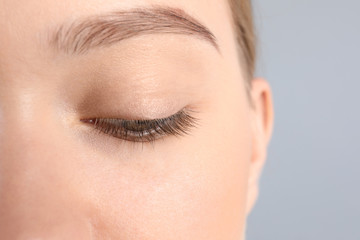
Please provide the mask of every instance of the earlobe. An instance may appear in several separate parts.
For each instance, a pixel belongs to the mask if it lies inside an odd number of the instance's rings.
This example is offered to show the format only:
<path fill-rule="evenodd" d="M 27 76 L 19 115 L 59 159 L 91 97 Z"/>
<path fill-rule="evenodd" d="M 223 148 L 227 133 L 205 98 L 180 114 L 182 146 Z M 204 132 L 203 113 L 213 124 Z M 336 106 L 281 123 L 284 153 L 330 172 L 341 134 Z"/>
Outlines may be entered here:
<path fill-rule="evenodd" d="M 247 214 L 249 214 L 257 199 L 259 188 L 258 184 L 267 154 L 267 147 L 270 140 L 273 128 L 273 106 L 270 86 L 265 79 L 260 78 L 252 79 L 252 86 L 250 95 L 253 105 L 251 110 L 252 118 L 252 123 L 251 123 L 253 135 L 252 146 L 252 155 L 250 164 L 248 184 Z"/>

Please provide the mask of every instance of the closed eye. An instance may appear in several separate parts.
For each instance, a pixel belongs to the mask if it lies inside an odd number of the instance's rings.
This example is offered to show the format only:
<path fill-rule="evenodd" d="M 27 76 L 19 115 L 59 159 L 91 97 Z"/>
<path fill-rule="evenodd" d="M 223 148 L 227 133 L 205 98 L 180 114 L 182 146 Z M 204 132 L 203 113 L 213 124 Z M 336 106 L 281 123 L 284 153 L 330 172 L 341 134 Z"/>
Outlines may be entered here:
<path fill-rule="evenodd" d="M 113 137 L 132 142 L 151 142 L 169 135 L 179 136 L 188 134 L 191 129 L 197 125 L 198 119 L 190 115 L 193 111 L 183 109 L 178 112 L 168 117 L 155 119 L 149 119 L 131 120 L 116 118 L 93 118 L 81 119 L 82 122 L 92 124 L 94 128 Z"/>

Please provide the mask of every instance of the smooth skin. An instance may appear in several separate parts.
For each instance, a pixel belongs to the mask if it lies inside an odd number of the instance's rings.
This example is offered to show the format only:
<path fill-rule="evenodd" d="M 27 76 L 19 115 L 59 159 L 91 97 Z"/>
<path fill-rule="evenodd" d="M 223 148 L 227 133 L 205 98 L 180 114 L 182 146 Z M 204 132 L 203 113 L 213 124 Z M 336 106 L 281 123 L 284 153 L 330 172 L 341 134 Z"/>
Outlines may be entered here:
<path fill-rule="evenodd" d="M 266 150 L 272 132 L 273 116 L 271 93 L 268 83 L 260 77 L 253 80 L 250 96 L 254 106 L 251 106 L 245 86 L 244 72 L 237 58 L 235 38 L 231 26 L 230 10 L 226 0 L 62 0 L 0 0 L 0 235 L 2 240 L 80 239 L 163 240 L 239 240 L 244 239 L 246 219 L 257 198 L 259 178 L 266 158 Z M 77 57 L 60 53 L 49 47 L 42 36 L 51 28 L 67 21 L 116 10 L 150 6 L 156 4 L 181 8 L 207 26 L 217 38 L 221 54 L 203 40 L 179 34 L 148 34 L 128 39 L 108 47 L 96 49 Z M 168 116 L 185 107 L 192 108 L 200 123 L 183 136 L 167 136 L 150 143 L 133 143 L 95 132 L 91 126 L 80 121 L 83 117 L 113 117 L 135 119 L 150 119 Z"/>

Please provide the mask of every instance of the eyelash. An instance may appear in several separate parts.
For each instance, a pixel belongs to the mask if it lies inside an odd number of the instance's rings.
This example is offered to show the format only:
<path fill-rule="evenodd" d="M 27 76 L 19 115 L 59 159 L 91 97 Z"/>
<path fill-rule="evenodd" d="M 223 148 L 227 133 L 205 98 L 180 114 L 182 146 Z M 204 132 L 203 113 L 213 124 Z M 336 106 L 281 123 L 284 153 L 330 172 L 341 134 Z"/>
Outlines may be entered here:
<path fill-rule="evenodd" d="M 132 142 L 152 142 L 163 137 L 172 135 L 177 136 L 187 135 L 192 128 L 198 126 L 198 119 L 190 115 L 190 110 L 183 109 L 178 112 L 166 118 L 137 120 L 128 120 L 116 118 L 95 118 L 81 119 L 82 122 L 92 124 L 95 129 L 102 133 L 124 140 Z"/>

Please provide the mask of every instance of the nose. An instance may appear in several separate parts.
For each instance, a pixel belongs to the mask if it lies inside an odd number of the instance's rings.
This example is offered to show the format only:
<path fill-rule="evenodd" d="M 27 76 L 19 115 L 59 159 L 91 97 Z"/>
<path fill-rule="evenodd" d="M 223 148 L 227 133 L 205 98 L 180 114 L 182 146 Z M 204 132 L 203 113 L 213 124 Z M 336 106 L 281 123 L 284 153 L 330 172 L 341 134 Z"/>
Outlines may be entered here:
<path fill-rule="evenodd" d="M 27 94 L 17 94 L 15 98 L 1 98 L 0 105 L 0 240 L 78 239 L 91 239 L 91 226 L 88 219 L 80 195 L 73 163 L 74 159 L 70 156 L 77 156 L 71 145 L 71 141 L 51 107 L 46 104 L 40 104 L 37 98 Z"/>

